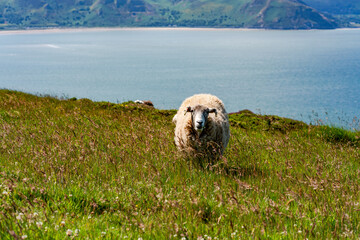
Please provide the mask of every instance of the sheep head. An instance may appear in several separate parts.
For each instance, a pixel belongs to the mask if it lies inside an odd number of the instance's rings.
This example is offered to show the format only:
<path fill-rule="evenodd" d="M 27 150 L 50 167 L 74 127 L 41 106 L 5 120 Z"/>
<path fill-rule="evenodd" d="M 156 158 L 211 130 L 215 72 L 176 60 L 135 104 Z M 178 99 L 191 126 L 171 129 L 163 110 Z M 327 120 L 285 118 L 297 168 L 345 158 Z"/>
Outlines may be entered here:
<path fill-rule="evenodd" d="M 189 112 L 191 113 L 191 119 L 193 128 L 199 133 L 201 133 L 204 129 L 206 125 L 207 120 L 210 113 L 215 113 L 216 116 L 217 114 L 217 110 L 214 108 L 208 108 L 202 105 L 197 105 L 193 107 L 190 106 L 189 105 L 185 111 L 185 114 Z"/>

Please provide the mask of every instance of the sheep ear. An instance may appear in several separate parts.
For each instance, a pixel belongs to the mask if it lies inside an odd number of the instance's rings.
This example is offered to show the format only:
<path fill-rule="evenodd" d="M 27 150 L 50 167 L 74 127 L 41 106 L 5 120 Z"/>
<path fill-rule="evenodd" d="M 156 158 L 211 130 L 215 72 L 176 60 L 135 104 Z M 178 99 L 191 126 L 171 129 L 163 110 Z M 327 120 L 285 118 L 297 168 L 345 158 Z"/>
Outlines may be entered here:
<path fill-rule="evenodd" d="M 172 121 L 175 125 L 177 122 L 177 114 L 173 117 Z"/>
<path fill-rule="evenodd" d="M 188 106 L 185 111 L 184 115 L 186 115 L 187 112 L 193 112 L 192 108 L 190 107 L 192 106 Z"/>
<path fill-rule="evenodd" d="M 215 113 L 215 116 L 217 116 L 217 109 L 215 108 L 211 108 L 210 110 L 209 108 L 209 113 Z"/>

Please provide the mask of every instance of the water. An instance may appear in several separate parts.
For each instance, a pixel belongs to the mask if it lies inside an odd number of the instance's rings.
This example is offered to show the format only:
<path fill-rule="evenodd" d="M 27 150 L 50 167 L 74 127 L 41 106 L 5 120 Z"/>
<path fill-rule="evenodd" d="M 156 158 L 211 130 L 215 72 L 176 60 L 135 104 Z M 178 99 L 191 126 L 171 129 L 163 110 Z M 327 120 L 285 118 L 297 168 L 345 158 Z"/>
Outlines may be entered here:
<path fill-rule="evenodd" d="M 189 29 L 173 30 L 118 29 L 112 30 L 63 31 L 12 33 L 0 32 L 0 88 L 13 89 L 38 94 L 83 98 L 89 98 L 96 101 L 120 102 L 139 99 L 144 100 L 152 100 L 156 107 L 162 109 L 176 109 L 185 98 L 196 93 L 212 93 L 222 98 L 229 113 L 248 108 L 257 113 L 277 115 L 314 123 L 318 118 L 330 124 L 359 129 L 359 122 L 353 122 L 354 117 L 360 117 L 360 30 L 350 30 L 276 31 L 254 30 L 249 31 Z"/>

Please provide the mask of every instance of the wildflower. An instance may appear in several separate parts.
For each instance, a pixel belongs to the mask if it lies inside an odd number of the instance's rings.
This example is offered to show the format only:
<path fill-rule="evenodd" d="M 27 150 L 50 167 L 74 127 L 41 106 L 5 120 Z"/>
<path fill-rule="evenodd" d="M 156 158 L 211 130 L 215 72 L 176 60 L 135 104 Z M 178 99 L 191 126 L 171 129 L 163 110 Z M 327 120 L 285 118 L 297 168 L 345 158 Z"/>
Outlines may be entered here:
<path fill-rule="evenodd" d="M 104 236 L 106 235 L 106 232 L 101 232 L 101 235 Z"/>
<path fill-rule="evenodd" d="M 29 236 L 25 235 L 24 235 L 20 238 L 25 239 Z"/>
<path fill-rule="evenodd" d="M 61 227 L 65 226 L 65 221 L 61 221 L 60 225 Z"/>
<path fill-rule="evenodd" d="M 37 212 L 34 212 L 33 216 L 35 217 L 39 215 Z"/>
<path fill-rule="evenodd" d="M 40 220 L 39 222 L 36 222 L 37 227 L 40 228 L 41 228 L 43 224 Z"/>
<path fill-rule="evenodd" d="M 72 235 L 73 231 L 70 229 L 69 228 L 66 232 L 67 235 L 70 236 Z"/>
<path fill-rule="evenodd" d="M 54 229 L 57 231 L 59 229 L 59 225 L 55 225 Z"/>
<path fill-rule="evenodd" d="M 23 213 L 19 213 L 16 217 L 16 219 L 21 221 L 22 220 L 22 216 L 25 215 Z"/>
<path fill-rule="evenodd" d="M 141 238 L 141 237 L 137 239 L 139 240 L 144 240 Z"/>
<path fill-rule="evenodd" d="M 9 193 L 5 191 L 3 191 L 2 194 L 5 195 L 9 195 Z"/>
<path fill-rule="evenodd" d="M 186 238 L 184 237 L 182 237 L 181 240 L 186 240 Z"/>
<path fill-rule="evenodd" d="M 79 229 L 75 229 L 74 236 L 78 236 L 80 231 Z"/>
<path fill-rule="evenodd" d="M 88 215 L 88 219 L 91 219 L 91 215 Z"/>

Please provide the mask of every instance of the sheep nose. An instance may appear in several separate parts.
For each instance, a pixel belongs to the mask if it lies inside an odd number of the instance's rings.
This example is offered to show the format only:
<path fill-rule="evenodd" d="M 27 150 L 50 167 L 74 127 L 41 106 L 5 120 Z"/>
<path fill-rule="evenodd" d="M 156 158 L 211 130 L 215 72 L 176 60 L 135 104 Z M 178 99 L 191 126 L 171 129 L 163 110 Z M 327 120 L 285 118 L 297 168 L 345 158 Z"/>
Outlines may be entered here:
<path fill-rule="evenodd" d="M 203 121 L 201 120 L 195 121 L 198 123 L 196 124 L 202 126 L 203 125 Z"/>

